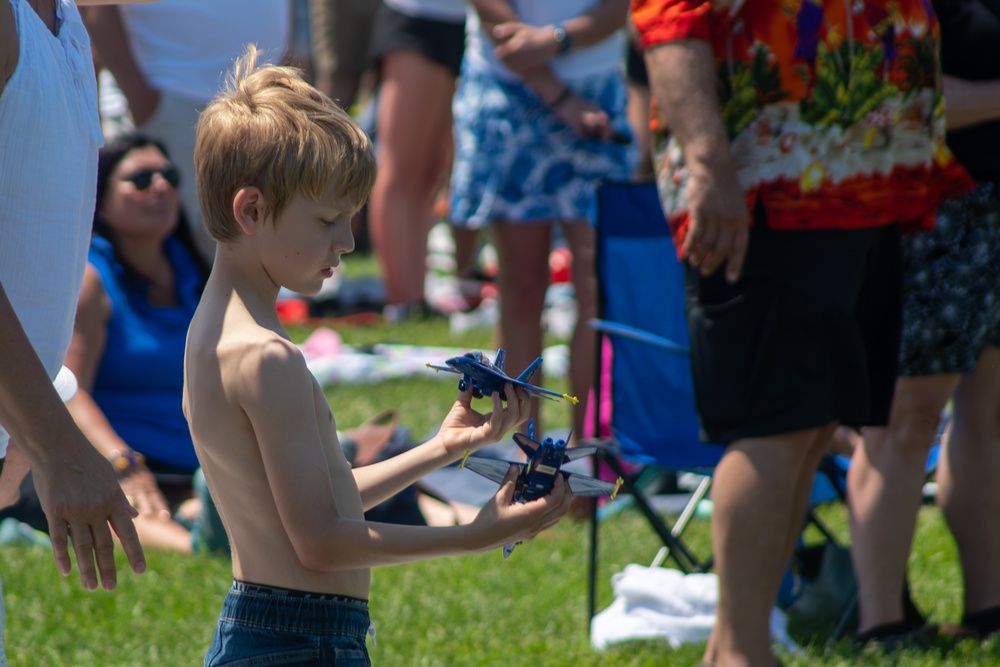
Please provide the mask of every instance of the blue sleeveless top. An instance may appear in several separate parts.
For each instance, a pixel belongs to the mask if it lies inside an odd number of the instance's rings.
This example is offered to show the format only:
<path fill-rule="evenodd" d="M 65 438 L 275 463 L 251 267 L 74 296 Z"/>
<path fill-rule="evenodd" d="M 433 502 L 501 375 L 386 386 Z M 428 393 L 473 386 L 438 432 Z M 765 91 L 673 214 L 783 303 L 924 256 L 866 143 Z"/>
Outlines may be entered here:
<path fill-rule="evenodd" d="M 115 260 L 111 245 L 105 238 L 94 236 L 89 253 L 89 262 L 98 272 L 111 303 L 105 351 L 98 367 L 92 396 L 115 430 L 127 444 L 153 462 L 169 465 L 183 471 L 193 472 L 198 465 L 187 423 L 182 411 L 183 363 L 186 334 L 200 297 L 202 279 L 195 260 L 180 242 L 171 236 L 165 243 L 165 249 L 175 272 L 177 307 L 154 307 L 147 302 L 145 285 L 137 286 L 127 281 L 124 267 Z"/>

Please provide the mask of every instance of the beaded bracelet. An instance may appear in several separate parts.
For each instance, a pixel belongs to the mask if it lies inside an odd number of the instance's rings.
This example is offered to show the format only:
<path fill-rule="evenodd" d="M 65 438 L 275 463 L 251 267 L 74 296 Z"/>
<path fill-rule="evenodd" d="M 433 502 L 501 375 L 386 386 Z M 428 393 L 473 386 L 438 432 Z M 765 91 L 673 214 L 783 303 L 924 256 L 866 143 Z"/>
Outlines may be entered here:
<path fill-rule="evenodd" d="M 141 454 L 131 450 L 123 452 L 117 450 L 112 452 L 108 459 L 115 471 L 116 475 L 119 479 L 126 477 L 132 473 L 140 466 L 145 465 L 145 457 Z"/>

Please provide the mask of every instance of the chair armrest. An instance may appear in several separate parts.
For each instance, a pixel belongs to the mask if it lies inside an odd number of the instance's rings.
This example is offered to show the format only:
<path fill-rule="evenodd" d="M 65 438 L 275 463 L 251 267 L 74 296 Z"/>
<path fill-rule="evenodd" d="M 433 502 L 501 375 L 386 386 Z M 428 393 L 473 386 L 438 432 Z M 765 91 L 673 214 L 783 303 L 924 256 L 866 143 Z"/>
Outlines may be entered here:
<path fill-rule="evenodd" d="M 594 318 L 587 321 L 589 326 L 595 330 L 609 335 L 627 338 L 648 344 L 658 348 L 679 354 L 688 355 L 690 349 L 661 336 L 630 326 Z"/>

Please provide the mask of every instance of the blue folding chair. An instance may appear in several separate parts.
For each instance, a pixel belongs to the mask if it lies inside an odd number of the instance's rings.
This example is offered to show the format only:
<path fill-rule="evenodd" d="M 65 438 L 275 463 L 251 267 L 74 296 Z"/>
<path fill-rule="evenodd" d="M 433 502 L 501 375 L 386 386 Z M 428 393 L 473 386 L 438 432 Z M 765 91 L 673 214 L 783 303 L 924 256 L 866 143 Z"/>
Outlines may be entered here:
<path fill-rule="evenodd" d="M 594 438 L 601 446 L 596 458 L 624 480 L 623 488 L 660 538 L 679 569 L 685 573 L 706 571 L 712 567 L 712 556 L 698 557 L 683 539 L 683 531 L 697 504 L 709 491 L 710 479 L 707 475 L 674 525 L 669 525 L 630 472 L 631 464 L 668 471 L 689 471 L 709 475 L 722 456 L 723 446 L 701 444 L 689 363 L 683 271 L 653 183 L 605 182 L 598 187 L 592 216 L 597 236 L 598 319 L 590 323 L 600 333 L 595 377 L 594 435 L 601 433 L 602 395 L 607 388 L 611 399 L 610 438 Z M 595 505 L 591 522 L 589 590 L 590 617 L 595 613 L 599 522 Z M 603 370 L 609 366 L 610 387 L 603 387 Z"/>

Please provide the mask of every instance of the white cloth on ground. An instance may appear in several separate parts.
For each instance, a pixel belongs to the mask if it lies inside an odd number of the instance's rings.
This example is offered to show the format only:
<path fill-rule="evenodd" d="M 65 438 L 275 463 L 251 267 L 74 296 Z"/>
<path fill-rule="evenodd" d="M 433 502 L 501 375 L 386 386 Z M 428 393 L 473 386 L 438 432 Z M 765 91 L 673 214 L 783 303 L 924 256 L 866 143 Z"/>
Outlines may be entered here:
<path fill-rule="evenodd" d="M 612 576 L 615 598 L 611 605 L 594 616 L 591 623 L 591 643 L 597 650 L 604 650 L 614 643 L 637 639 L 663 639 L 675 648 L 682 644 L 706 641 L 713 629 L 718 601 L 718 581 L 715 573 L 688 574 L 672 569 L 628 564 L 623 571 Z M 801 648 L 787 635 L 785 614 L 776 608 L 771 613 L 770 626 L 773 641 L 790 653 L 801 653 Z"/>

